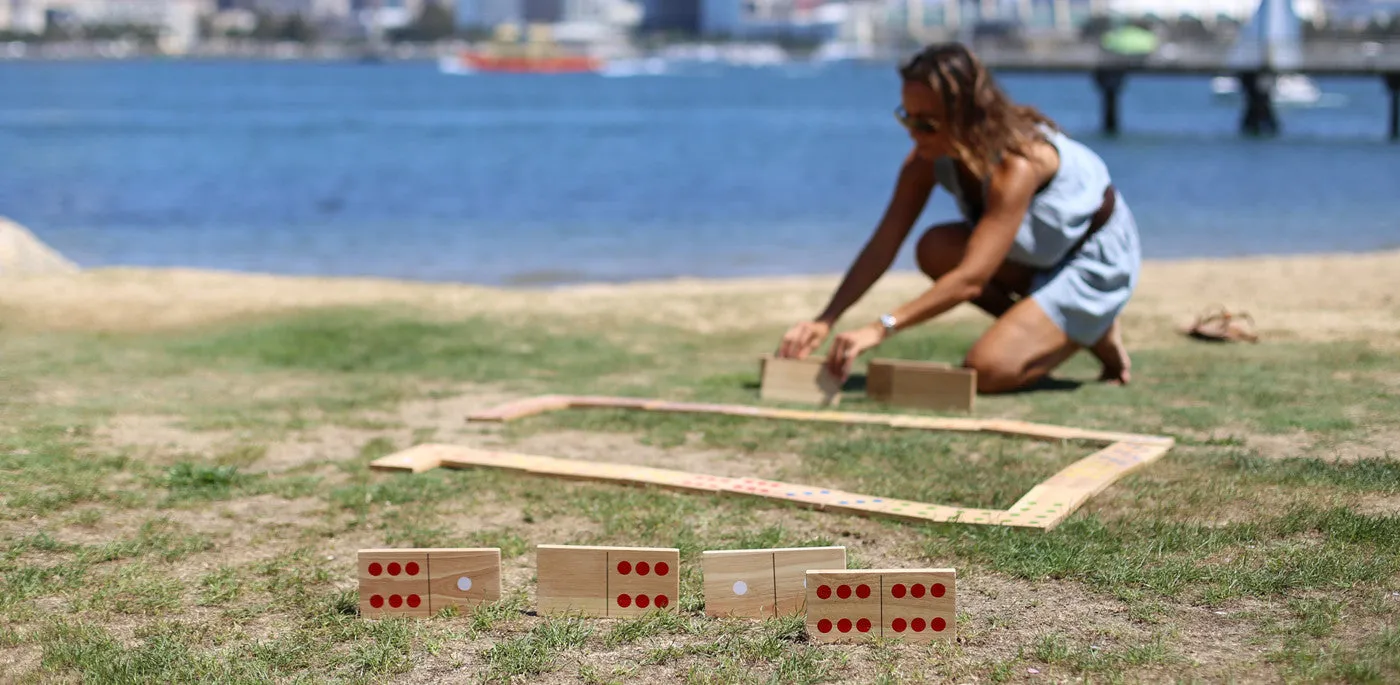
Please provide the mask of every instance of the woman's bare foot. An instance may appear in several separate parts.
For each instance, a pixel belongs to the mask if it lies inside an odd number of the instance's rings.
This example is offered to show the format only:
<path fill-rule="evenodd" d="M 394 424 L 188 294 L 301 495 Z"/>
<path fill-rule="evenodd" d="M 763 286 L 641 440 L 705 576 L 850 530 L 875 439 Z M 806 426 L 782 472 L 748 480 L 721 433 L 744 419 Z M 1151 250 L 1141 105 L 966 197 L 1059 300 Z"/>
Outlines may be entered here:
<path fill-rule="evenodd" d="M 1099 342 L 1092 347 L 1091 351 L 1103 366 L 1099 381 L 1117 385 L 1127 385 L 1130 381 L 1131 360 L 1123 343 L 1119 323 L 1116 319 L 1110 329 Z"/>

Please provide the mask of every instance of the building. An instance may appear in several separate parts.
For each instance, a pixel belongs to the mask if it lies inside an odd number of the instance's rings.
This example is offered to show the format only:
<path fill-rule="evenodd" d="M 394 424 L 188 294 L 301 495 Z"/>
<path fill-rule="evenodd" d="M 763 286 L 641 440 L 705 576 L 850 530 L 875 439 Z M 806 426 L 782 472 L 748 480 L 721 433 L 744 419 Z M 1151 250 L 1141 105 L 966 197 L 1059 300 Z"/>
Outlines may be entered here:
<path fill-rule="evenodd" d="M 1327 21 L 1347 25 L 1362 25 L 1375 20 L 1394 20 L 1400 17 L 1400 0 L 1323 0 L 1321 10 Z"/>
<path fill-rule="evenodd" d="M 458 27 L 464 29 L 474 29 L 491 28 L 503 24 L 519 23 L 523 21 L 524 9 L 522 0 L 457 0 L 455 18 Z"/>
<path fill-rule="evenodd" d="M 125 0 L 118 2 L 103 0 L 46 0 L 42 3 L 35 0 L 21 0 L 20 4 L 12 2 L 12 8 L 23 4 L 31 14 L 35 7 L 42 6 L 40 13 L 43 19 L 39 24 L 39 31 L 49 22 L 66 23 L 77 26 L 114 26 L 129 25 L 151 27 L 158 31 L 160 48 L 167 52 L 180 53 L 187 51 L 199 41 L 199 23 L 202 16 L 213 13 L 217 7 L 215 0 Z"/>
<path fill-rule="evenodd" d="M 830 40 L 840 32 L 841 22 L 836 17 L 847 7 L 847 3 L 825 2 L 818 0 L 701 0 L 698 4 L 698 34 L 707 37 L 725 37 L 741 40 L 768 40 L 799 39 L 821 41 Z"/>
<path fill-rule="evenodd" d="M 548 34 L 554 39 L 562 41 L 593 42 L 617 42 L 625 39 L 625 28 L 638 24 L 640 17 L 637 7 L 640 0 L 456 0 L 455 20 L 460 30 L 494 30 L 503 25 L 549 27 L 541 35 Z"/>
<path fill-rule="evenodd" d="M 1230 19 L 1243 22 L 1253 16 L 1261 7 L 1261 0 L 1110 0 L 1109 5 L 1110 13 L 1117 16 L 1140 17 L 1152 17 L 1168 20 L 1177 20 L 1187 16 L 1209 22 L 1220 19 Z M 1318 0 L 1292 0 L 1292 11 L 1305 20 L 1318 16 L 1320 4 Z"/>
<path fill-rule="evenodd" d="M 17 33 L 26 33 L 35 34 L 42 33 L 45 29 L 47 18 L 48 0 L 0 0 L 0 30 L 5 30 Z"/>
<path fill-rule="evenodd" d="M 705 0 L 646 0 L 643 6 L 643 12 L 640 26 L 642 30 L 654 32 L 673 32 L 687 34 L 699 34 L 702 29 L 701 17 Z"/>

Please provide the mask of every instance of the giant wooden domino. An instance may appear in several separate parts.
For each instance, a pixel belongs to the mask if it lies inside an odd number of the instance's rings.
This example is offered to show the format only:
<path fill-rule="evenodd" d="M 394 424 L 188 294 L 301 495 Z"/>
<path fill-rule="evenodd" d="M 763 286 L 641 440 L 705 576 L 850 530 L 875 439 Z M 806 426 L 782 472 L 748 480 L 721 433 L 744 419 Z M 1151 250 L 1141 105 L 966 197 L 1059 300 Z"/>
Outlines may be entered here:
<path fill-rule="evenodd" d="M 766 618 L 801 613 L 806 607 L 806 571 L 813 569 L 844 569 L 847 565 L 845 548 L 840 546 L 827 547 L 783 548 L 703 551 L 702 556 L 703 589 L 707 616 L 720 617 Z"/>
<path fill-rule="evenodd" d="M 501 595 L 501 573 L 500 552 L 499 548 L 407 548 L 403 549 L 366 549 L 358 551 L 359 607 L 362 616 L 429 616 L 446 607 L 455 606 L 465 610 L 480 604 L 497 601 Z"/>
<path fill-rule="evenodd" d="M 833 407 L 840 404 L 842 382 L 829 371 L 824 361 L 818 358 L 800 359 L 779 358 L 771 355 L 760 358 L 760 399 Z"/>
<path fill-rule="evenodd" d="M 955 569 L 920 569 L 809 570 L 806 574 L 807 609 L 806 626 L 809 637 L 815 642 L 862 642 L 880 638 L 920 643 L 956 639 L 956 574 Z"/>
<path fill-rule="evenodd" d="M 680 567 L 679 550 L 675 548 L 539 545 L 537 549 L 537 609 L 542 614 L 567 614 L 598 617 L 636 616 L 654 609 L 673 609 L 678 605 Z"/>
<path fill-rule="evenodd" d="M 804 613 L 806 630 L 811 640 L 822 643 L 857 642 L 883 638 L 922 643 L 956 638 L 956 572 L 952 569 L 846 569 L 846 549 L 840 546 L 703 551 L 702 557 L 706 614 L 712 617 L 761 619 Z M 539 614 L 599 617 L 634 617 L 654 611 L 679 611 L 680 556 L 677 548 L 538 545 L 536 606 Z M 359 613 L 364 618 L 427 617 L 449 606 L 469 608 L 501 599 L 500 549 L 400 548 L 359 550 Z"/>
<path fill-rule="evenodd" d="M 866 394 L 872 400 L 886 405 L 944 411 L 972 412 L 975 404 L 977 377 L 975 369 L 955 368 L 943 363 L 890 359 L 873 359 L 868 363 Z"/>

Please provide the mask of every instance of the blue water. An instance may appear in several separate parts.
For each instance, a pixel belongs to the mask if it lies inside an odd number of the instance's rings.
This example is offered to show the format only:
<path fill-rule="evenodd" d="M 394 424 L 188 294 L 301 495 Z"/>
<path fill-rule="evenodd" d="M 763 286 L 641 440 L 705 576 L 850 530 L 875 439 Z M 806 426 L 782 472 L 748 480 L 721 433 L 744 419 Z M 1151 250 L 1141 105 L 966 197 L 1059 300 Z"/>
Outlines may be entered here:
<path fill-rule="evenodd" d="M 392 64 L 191 62 L 24 63 L 0 63 L 0 213 L 22 223 L 82 266 L 179 266 L 296 274 L 363 275 L 500 284 L 843 271 L 883 211 L 907 138 L 891 117 L 899 89 L 891 68 L 852 66 L 698 69 L 641 77 L 448 75 L 429 63 Z M 1282 137 L 1251 141 L 1237 136 L 1238 107 L 1213 102 L 1206 78 L 1134 77 L 1125 88 L 1119 139 L 1099 138 L 1097 96 L 1087 76 L 1004 77 L 1012 96 L 1040 107 L 1104 156 L 1139 220 L 1147 258 L 1376 249 L 1400 246 L 1400 146 L 1384 142 L 1386 95 L 1379 79 L 1322 79 L 1319 84 L 1339 101 L 1323 108 L 1281 110 Z M 953 202 L 936 194 L 921 223 L 955 217 Z M 896 268 L 913 267 L 908 244 Z"/>

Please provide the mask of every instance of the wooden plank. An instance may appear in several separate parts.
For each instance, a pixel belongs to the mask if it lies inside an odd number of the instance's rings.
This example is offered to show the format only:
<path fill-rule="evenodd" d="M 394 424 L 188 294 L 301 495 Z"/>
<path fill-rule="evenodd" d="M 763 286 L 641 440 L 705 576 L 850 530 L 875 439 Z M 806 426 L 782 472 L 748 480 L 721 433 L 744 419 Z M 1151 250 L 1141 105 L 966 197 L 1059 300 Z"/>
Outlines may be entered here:
<path fill-rule="evenodd" d="M 827 369 L 823 359 L 811 358 L 801 360 L 776 357 L 769 355 L 760 359 L 760 399 L 766 401 L 776 401 L 818 405 L 824 407 L 833 407 L 840 404 L 842 382 Z"/>
<path fill-rule="evenodd" d="M 1065 519 L 1085 502 L 1128 474 L 1157 460 L 1170 450 L 1171 445 L 1159 443 L 1138 443 L 1121 442 L 1115 443 L 1068 466 L 1045 481 L 1035 486 L 1006 512 L 1007 520 L 1023 526 L 1051 529 Z"/>
<path fill-rule="evenodd" d="M 467 417 L 467 422 L 503 422 L 551 411 L 568 408 L 569 404 L 569 397 L 561 395 L 542 395 L 513 401 L 485 410 L 469 413 Z"/>
<path fill-rule="evenodd" d="M 471 415 L 497 417 L 491 420 L 505 421 L 515 417 L 570 407 L 611 407 L 632 408 L 648 411 L 715 413 L 756 418 L 882 425 L 923 430 L 945 430 L 971 432 L 985 431 L 1030 438 L 1053 440 L 1078 440 L 1108 444 L 1115 442 L 1128 442 L 1173 445 L 1174 441 L 1169 437 L 1083 429 L 1015 420 L 936 417 L 914 415 L 786 409 L 734 404 L 696 403 L 660 401 L 641 401 L 636 398 L 610 398 L 602 396 L 589 396 L 572 405 L 572 398 L 564 396 L 542 396 L 536 399 L 553 398 L 539 403 L 517 401 L 493 410 Z"/>
<path fill-rule="evenodd" d="M 891 427 L 935 431 L 974 432 L 981 432 L 986 422 L 980 419 L 912 416 L 895 415 L 890 418 L 888 423 Z"/>
<path fill-rule="evenodd" d="M 715 413 L 758 418 L 867 424 L 924 430 L 982 431 L 1052 440 L 1079 440 L 1106 443 L 1113 447 L 1091 455 L 1034 488 L 1008 511 L 959 507 L 880 497 L 809 485 L 711 475 L 633 465 L 561 459 L 445 445 L 422 445 L 377 460 L 370 465 L 375 469 L 419 472 L 431 468 L 435 458 L 439 466 L 454 468 L 483 467 L 505 468 L 538 475 L 660 487 L 689 492 L 739 494 L 788 501 L 807 508 L 920 522 L 947 522 L 1045 529 L 1051 529 L 1091 497 L 1128 472 L 1161 456 L 1175 444 L 1171 437 L 1097 431 L 1012 420 L 990 420 L 756 407 L 747 405 L 676 402 L 602 396 L 568 396 L 551 395 L 514 402 L 505 410 L 491 413 L 500 419 L 570 407 L 618 406 L 653 411 Z"/>
<path fill-rule="evenodd" d="M 510 469 L 531 474 L 583 480 L 594 480 L 639 485 L 653 485 L 672 489 L 713 493 L 725 490 L 735 478 L 635 465 L 557 458 L 537 455 L 445 445 L 441 445 L 440 460 L 444 468 L 467 468 L 478 467 Z"/>
<path fill-rule="evenodd" d="M 1166 445 L 1170 446 L 1174 444 L 1174 439 L 1167 437 L 1085 429 L 1013 420 L 998 420 L 985 420 L 981 430 L 1009 435 L 1050 440 L 1080 440 L 1109 444 L 1120 442 Z"/>
<path fill-rule="evenodd" d="M 373 460 L 370 464 L 370 470 L 393 471 L 406 471 L 412 473 L 421 473 L 441 466 L 441 459 L 443 455 L 442 445 L 422 444 Z"/>
<path fill-rule="evenodd" d="M 870 360 L 867 375 L 867 395 L 871 400 L 894 406 L 944 411 L 973 412 L 976 395 L 976 373 L 974 369 L 955 368 L 943 363 L 881 358 Z"/>
<path fill-rule="evenodd" d="M 566 396 L 567 408 L 606 408 L 647 409 L 650 405 L 658 403 L 656 399 L 644 398 L 609 396 Z"/>

